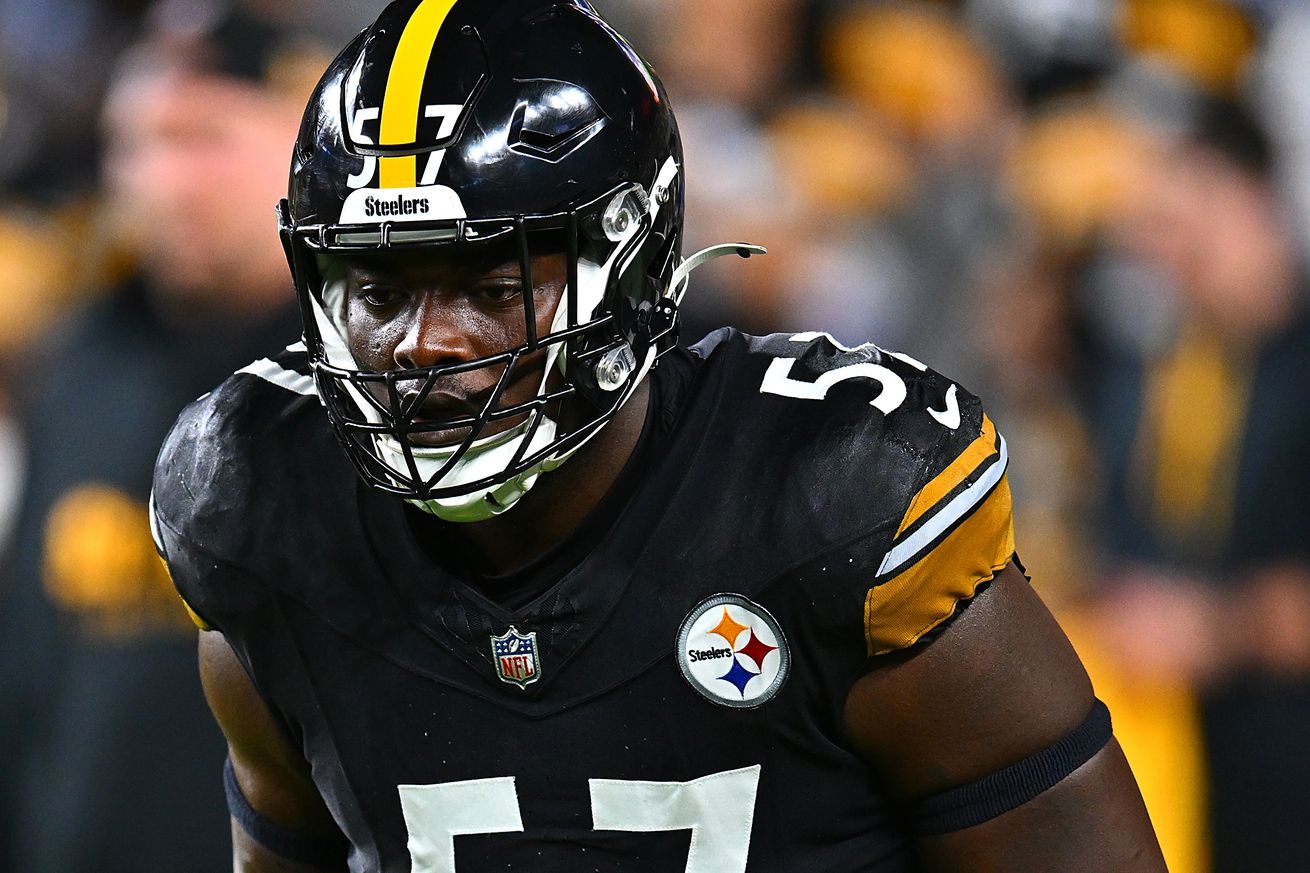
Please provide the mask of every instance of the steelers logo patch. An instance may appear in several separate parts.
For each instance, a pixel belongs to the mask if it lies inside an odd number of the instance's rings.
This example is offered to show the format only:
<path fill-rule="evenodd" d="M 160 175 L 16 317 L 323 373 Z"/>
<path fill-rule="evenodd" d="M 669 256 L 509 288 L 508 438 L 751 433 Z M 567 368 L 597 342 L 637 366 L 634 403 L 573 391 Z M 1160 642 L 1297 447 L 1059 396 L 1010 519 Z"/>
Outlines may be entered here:
<path fill-rule="evenodd" d="M 786 680 L 791 665 L 788 647 L 779 624 L 765 608 L 739 595 L 719 594 L 704 600 L 689 613 L 682 623 L 678 634 L 676 655 L 684 677 L 693 688 L 713 703 L 734 708 L 755 708 L 773 698 Z"/>

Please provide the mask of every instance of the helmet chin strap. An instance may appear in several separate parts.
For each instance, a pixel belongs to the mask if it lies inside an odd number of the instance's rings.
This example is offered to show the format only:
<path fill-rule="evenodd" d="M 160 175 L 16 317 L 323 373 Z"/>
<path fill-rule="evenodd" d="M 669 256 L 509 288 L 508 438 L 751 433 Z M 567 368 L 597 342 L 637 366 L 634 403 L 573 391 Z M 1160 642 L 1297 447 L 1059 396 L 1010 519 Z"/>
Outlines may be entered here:
<path fill-rule="evenodd" d="M 540 474 L 552 470 L 564 461 L 566 457 L 548 458 L 504 482 L 452 497 L 406 500 L 413 506 L 449 522 L 473 522 L 485 520 L 507 511 L 532 488 Z M 503 433 L 477 440 L 443 478 L 443 485 L 475 481 L 494 475 L 508 467 L 514 458 L 529 426 L 526 421 Z M 454 453 L 455 448 L 441 449 L 416 448 L 411 446 L 410 450 L 421 475 L 431 466 L 430 475 L 435 475 Z M 524 456 L 540 451 L 554 440 L 557 428 L 553 420 L 543 415 L 530 440 Z M 394 439 L 383 437 L 376 441 L 384 462 L 394 469 L 407 469 L 403 451 Z M 438 451 L 445 457 L 435 456 Z"/>
<path fill-rule="evenodd" d="M 687 290 L 690 275 L 694 270 L 719 257 L 735 254 L 745 259 L 757 254 L 767 254 L 767 247 L 740 242 L 717 244 L 704 248 L 682 262 L 674 272 L 667 297 L 676 304 L 680 304 Z"/>
<path fill-rule="evenodd" d="M 604 428 L 597 428 L 571 449 L 547 458 L 527 471 L 500 484 L 459 497 L 408 501 L 413 505 L 448 522 L 475 522 L 499 515 L 509 509 L 531 489 L 541 473 L 554 471 Z M 507 468 L 530 422 L 526 422 L 502 434 L 476 441 L 466 454 L 444 478 L 447 482 L 475 481 Z M 669 296 L 678 302 L 685 293 L 691 272 L 711 260 L 724 255 L 737 254 L 743 257 L 767 252 L 764 247 L 741 243 L 714 245 L 684 261 L 675 272 Z M 609 269 L 579 261 L 580 307 L 593 312 L 603 293 Z M 544 414 L 524 455 L 529 456 L 553 442 L 557 428 L 554 421 Z M 631 380 L 616 408 L 626 404 L 656 362 L 656 349 L 650 348 L 635 378 Z M 546 379 L 555 365 L 563 372 L 565 359 L 561 355 L 562 343 L 550 347 L 540 390 L 544 390 Z M 568 328 L 567 306 L 560 305 L 552 322 L 551 333 Z M 416 463 L 430 452 L 444 452 L 443 464 L 453 454 L 454 449 L 417 449 L 410 447 Z M 396 454 L 395 462 L 404 465 L 403 454 L 393 440 L 379 439 L 379 447 Z"/>

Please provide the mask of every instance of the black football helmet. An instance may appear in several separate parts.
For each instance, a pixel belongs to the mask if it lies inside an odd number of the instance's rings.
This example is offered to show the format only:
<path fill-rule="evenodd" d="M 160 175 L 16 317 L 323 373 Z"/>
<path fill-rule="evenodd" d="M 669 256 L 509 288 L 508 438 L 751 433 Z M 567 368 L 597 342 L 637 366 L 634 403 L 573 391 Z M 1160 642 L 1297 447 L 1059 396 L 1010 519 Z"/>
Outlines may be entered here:
<path fill-rule="evenodd" d="M 719 253 L 757 251 L 741 245 L 719 247 L 682 262 L 683 185 L 681 144 L 668 98 L 651 68 L 582 0 L 396 0 L 334 60 L 312 95 L 293 154 L 288 198 L 279 205 L 281 232 L 302 308 L 305 336 L 318 393 L 338 437 L 365 481 L 449 520 L 477 521 L 510 508 L 542 472 L 555 468 L 603 426 L 628 399 L 660 354 L 676 342 L 678 302 L 691 267 Z M 341 281 L 334 279 L 333 256 L 439 247 L 448 252 L 497 241 L 516 245 L 525 288 L 532 288 L 530 250 L 545 237 L 567 254 L 568 280 L 550 331 L 538 337 L 532 293 L 522 294 L 527 342 L 490 357 L 415 370 L 369 371 L 359 368 L 343 341 Z M 496 386 L 479 413 L 433 423 L 415 416 L 439 380 L 478 368 L 496 373 Z M 544 352 L 546 373 L 533 400 L 504 407 L 501 396 L 516 368 L 534 352 Z M 457 446 L 413 446 L 410 436 L 438 430 L 465 434 Z M 586 411 L 564 423 L 550 412 L 565 401 Z"/>

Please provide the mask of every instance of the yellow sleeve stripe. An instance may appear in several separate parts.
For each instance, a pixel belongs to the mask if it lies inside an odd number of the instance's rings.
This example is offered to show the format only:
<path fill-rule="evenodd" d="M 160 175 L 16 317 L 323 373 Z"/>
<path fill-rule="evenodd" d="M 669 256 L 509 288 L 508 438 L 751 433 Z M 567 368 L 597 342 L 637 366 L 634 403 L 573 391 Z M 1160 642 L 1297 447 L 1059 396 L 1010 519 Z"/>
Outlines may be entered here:
<path fill-rule="evenodd" d="M 972 479 L 952 496 L 941 501 L 903 536 L 893 541 L 876 573 L 877 579 L 887 579 L 899 574 L 902 570 L 918 561 L 927 550 L 931 548 L 952 529 L 975 511 L 980 504 L 989 496 L 1006 473 L 1009 453 L 1004 438 L 998 436 L 996 455 L 987 460 Z"/>
<path fill-rule="evenodd" d="M 400 38 L 390 69 L 380 117 L 379 144 L 384 145 L 407 145 L 416 141 L 423 83 L 437 36 L 456 0 L 423 0 L 411 16 Z M 409 188 L 417 186 L 417 158 L 412 155 L 400 157 L 385 157 L 380 159 L 380 188 Z"/>
<path fill-rule="evenodd" d="M 195 612 L 193 608 L 183 598 L 182 602 L 188 615 L 199 630 L 204 631 L 212 631 L 213 627 L 209 624 Z"/>
<path fill-rule="evenodd" d="M 896 532 L 897 538 L 959 485 L 987 459 L 997 452 L 997 443 L 995 427 L 989 418 L 984 414 L 980 435 L 949 465 L 921 489 L 912 500 Z"/>
<path fill-rule="evenodd" d="M 869 655 L 877 655 L 909 646 L 952 615 L 960 601 L 972 597 L 982 583 L 990 580 L 1009 563 L 1015 551 L 1011 499 L 1008 478 L 1003 476 L 990 495 L 954 530 L 935 548 L 888 581 L 871 589 L 866 596 L 864 619 Z"/>
<path fill-rule="evenodd" d="M 186 602 L 186 599 L 180 593 L 176 598 L 182 602 L 182 606 L 186 608 L 186 615 L 190 617 L 192 624 L 201 631 L 212 631 L 215 626 L 200 617 L 200 613 L 191 608 L 191 604 Z M 173 574 L 168 570 L 168 562 L 164 558 L 160 557 L 160 564 L 164 570 L 166 577 L 172 578 Z M 152 493 L 151 498 L 156 497 Z"/>

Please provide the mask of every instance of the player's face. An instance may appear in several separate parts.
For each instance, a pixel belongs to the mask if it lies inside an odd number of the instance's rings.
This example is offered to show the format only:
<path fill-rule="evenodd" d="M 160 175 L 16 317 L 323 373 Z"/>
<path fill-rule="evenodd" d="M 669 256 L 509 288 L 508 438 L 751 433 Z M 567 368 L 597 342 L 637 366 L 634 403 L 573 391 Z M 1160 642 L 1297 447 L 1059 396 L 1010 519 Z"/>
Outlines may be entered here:
<path fill-rule="evenodd" d="M 345 259 L 344 323 L 348 348 L 361 368 L 382 373 L 467 363 L 521 347 L 528 339 L 521 261 L 515 245 L 483 244 L 440 254 L 422 252 Z M 441 422 L 482 413 L 506 368 L 501 362 L 438 378 L 419 408 L 415 423 L 429 432 L 410 435 L 411 443 L 421 446 L 450 445 L 468 436 L 467 427 L 440 428 Z M 550 251 L 531 255 L 532 300 L 537 336 L 546 336 L 567 281 L 566 256 Z M 494 409 L 501 410 L 532 400 L 541 387 L 547 353 L 541 349 L 518 360 Z M 490 422 L 478 436 L 492 436 L 524 420 L 526 414 Z M 419 394 L 424 380 L 401 380 L 396 387 L 402 397 Z M 374 383 L 368 386 L 380 402 L 387 405 L 386 386 Z"/>

